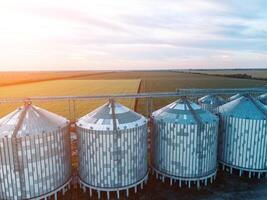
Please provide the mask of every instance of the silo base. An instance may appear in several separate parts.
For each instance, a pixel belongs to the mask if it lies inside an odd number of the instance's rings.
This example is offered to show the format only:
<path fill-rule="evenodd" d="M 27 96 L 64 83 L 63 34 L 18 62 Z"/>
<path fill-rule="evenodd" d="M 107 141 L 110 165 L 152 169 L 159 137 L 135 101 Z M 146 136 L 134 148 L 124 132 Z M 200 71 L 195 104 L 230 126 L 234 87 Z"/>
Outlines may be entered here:
<path fill-rule="evenodd" d="M 185 185 L 189 188 L 191 188 L 191 186 L 196 185 L 199 190 L 201 185 L 207 186 L 208 183 L 212 184 L 213 182 L 214 181 L 215 181 L 217 173 L 217 170 L 213 173 L 207 176 L 198 178 L 188 178 L 173 176 L 163 173 L 154 168 L 152 171 L 152 174 L 156 176 L 156 179 L 160 179 L 164 184 L 165 180 L 165 179 L 169 179 L 170 186 L 171 186 L 177 182 L 178 182 L 180 188 L 183 186 L 181 185 Z"/>
<path fill-rule="evenodd" d="M 47 200 L 51 197 L 55 198 L 53 199 L 56 200 L 58 199 L 58 192 L 62 192 L 63 196 L 69 189 L 70 191 L 71 181 L 73 179 L 70 179 L 70 180 L 65 183 L 65 184 L 53 191 L 44 195 L 37 197 L 32 198 L 30 199 L 39 200 Z"/>
<path fill-rule="evenodd" d="M 101 192 L 104 192 L 106 195 L 106 199 L 110 199 L 110 194 L 111 192 L 115 192 L 118 199 L 120 198 L 120 192 L 126 192 L 126 195 L 128 198 L 130 189 L 134 188 L 134 190 L 135 194 L 138 190 L 139 185 L 142 190 L 145 183 L 146 184 L 148 180 L 148 173 L 147 173 L 144 178 L 137 182 L 131 185 L 125 186 L 127 187 L 113 188 L 102 188 L 93 186 L 86 183 L 80 179 L 79 180 L 80 188 L 82 188 L 84 192 L 86 192 L 88 188 L 89 190 L 90 198 L 93 194 L 93 191 L 96 191 L 97 193 L 98 199 L 101 199 Z"/>
<path fill-rule="evenodd" d="M 250 179 L 252 177 L 257 177 L 259 179 L 263 177 L 267 178 L 267 170 L 260 170 L 250 169 L 234 166 L 227 164 L 221 161 L 219 161 L 220 165 L 222 170 L 225 171 L 229 172 L 230 174 L 234 174 L 232 173 L 236 172 L 238 173 L 240 177 L 244 175 L 246 173 Z"/>

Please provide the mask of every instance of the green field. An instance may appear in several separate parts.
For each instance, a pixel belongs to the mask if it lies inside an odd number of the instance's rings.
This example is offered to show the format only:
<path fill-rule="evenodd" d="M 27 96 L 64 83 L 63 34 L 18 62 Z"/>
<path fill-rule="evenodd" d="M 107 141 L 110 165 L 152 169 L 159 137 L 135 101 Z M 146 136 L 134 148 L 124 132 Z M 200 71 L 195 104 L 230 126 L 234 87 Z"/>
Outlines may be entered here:
<path fill-rule="evenodd" d="M 37 96 L 80 95 L 120 93 L 149 92 L 173 92 L 180 88 L 217 88 L 260 87 L 266 85 L 267 81 L 261 80 L 245 79 L 222 77 L 210 75 L 186 73 L 174 71 L 120 71 L 118 72 L 109 72 L 96 74 L 96 73 L 85 72 L 80 76 L 70 76 L 70 74 L 63 80 L 46 81 L 26 84 L 22 84 L 10 86 L 4 86 L 0 87 L 0 98 L 15 97 Z M 79 117 L 98 106 L 104 103 L 104 101 L 99 100 L 95 101 L 79 102 L 76 105 L 76 116 L 70 116 L 68 102 L 52 102 L 42 103 L 41 106 L 55 112 L 63 115 L 69 118 Z M 119 101 L 132 108 L 136 108 L 136 111 L 141 113 L 147 116 L 146 100 L 138 100 L 135 106 L 135 100 L 129 101 Z M 155 110 L 175 100 L 175 98 L 162 98 L 153 100 L 153 109 Z M 2 115 L 19 105 L 8 106 L 1 105 L 0 115 Z M 62 78 L 58 71 L 56 75 Z M 138 92 L 139 83 L 141 85 Z"/>
<path fill-rule="evenodd" d="M 0 87 L 0 98 L 20 97 L 41 96 L 54 96 L 77 95 L 77 96 L 84 95 L 106 94 L 117 93 L 136 93 L 139 87 L 140 81 L 139 79 L 132 79 L 128 80 L 65 80 L 47 81 L 41 82 Z M 37 102 L 35 103 L 51 111 L 55 112 L 71 119 L 74 117 L 80 117 L 84 115 L 90 111 L 106 102 L 108 100 L 92 100 L 88 101 L 80 101 L 76 102 L 75 107 L 75 116 L 71 115 L 70 117 L 69 108 L 69 101 L 45 102 L 41 103 Z M 6 114 L 22 104 L 0 104 L 0 116 Z M 134 109 L 135 102 L 135 98 L 130 100 L 120 100 L 120 102 L 129 107 Z"/>
<path fill-rule="evenodd" d="M 74 79 L 85 79 L 87 78 L 93 80 L 109 79 L 113 80 L 122 79 L 141 79 L 140 92 L 173 92 L 177 89 L 186 88 L 228 88 L 261 87 L 267 84 L 267 81 L 262 80 L 244 79 L 214 76 L 210 75 L 198 74 L 186 73 L 174 71 L 129 71 L 123 72 L 116 72 L 104 75 L 97 75 L 79 78 L 79 77 Z M 153 106 L 154 110 L 162 107 L 175 100 L 175 98 L 163 98 L 159 99 L 153 99 Z M 136 108 L 137 111 L 147 116 L 146 100 L 138 100 Z"/>

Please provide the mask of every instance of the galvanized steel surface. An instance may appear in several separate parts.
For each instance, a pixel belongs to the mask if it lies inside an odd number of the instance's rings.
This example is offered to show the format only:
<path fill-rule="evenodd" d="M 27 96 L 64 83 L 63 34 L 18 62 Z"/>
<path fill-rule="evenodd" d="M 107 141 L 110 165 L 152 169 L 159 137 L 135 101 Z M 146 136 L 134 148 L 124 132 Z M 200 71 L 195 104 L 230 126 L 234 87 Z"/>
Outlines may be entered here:
<path fill-rule="evenodd" d="M 180 99 L 154 112 L 153 111 L 152 117 L 158 121 L 163 122 L 169 123 L 188 124 L 196 124 L 197 122 L 194 117 L 193 113 L 190 110 L 188 106 L 184 101 Z M 190 102 L 190 104 L 192 108 L 197 114 L 201 119 L 203 123 L 208 123 L 216 121 L 218 119 L 211 113 L 203 109 L 198 105 L 192 102 Z"/>
<path fill-rule="evenodd" d="M 218 110 L 219 113 L 223 114 L 223 116 L 227 116 L 244 119 L 263 120 L 267 119 L 265 113 L 262 111 L 266 111 L 266 109 L 264 105 L 260 102 L 258 100 L 254 99 L 255 102 L 256 100 L 256 105 L 250 98 L 243 96 L 241 96 L 241 97 L 237 99 L 227 103 L 219 107 Z M 258 106 L 261 108 L 260 110 L 258 107 Z"/>
<path fill-rule="evenodd" d="M 191 111 L 183 100 L 179 100 L 153 113 L 153 138 L 152 136 L 153 144 L 153 167 L 162 173 L 177 179 L 182 180 L 194 179 L 195 180 L 206 177 L 216 172 L 217 164 L 217 148 L 218 126 L 218 118 L 209 112 L 204 110 L 199 106 L 191 102 L 190 104 L 196 114 L 202 122 L 201 124 L 196 121 Z"/>
<path fill-rule="evenodd" d="M 219 107 L 220 123 L 219 152 L 219 160 L 224 164 L 238 169 L 250 171 L 267 171 L 267 118 L 266 114 L 267 112 L 267 108 L 261 103 L 257 100 L 246 97 L 242 97 L 223 105 Z"/>
<path fill-rule="evenodd" d="M 114 103 L 115 115 L 115 122 L 113 121 L 112 108 L 111 103 L 107 103 L 88 114 L 78 120 L 77 125 L 86 129 L 96 130 L 111 131 L 115 130 L 116 129 L 120 130 L 129 129 L 141 126 L 147 123 L 147 120 L 141 115 L 118 103 Z M 115 123 L 116 127 L 113 127 Z"/>
<path fill-rule="evenodd" d="M 258 99 L 264 104 L 267 105 L 267 93 L 260 95 Z"/>
<path fill-rule="evenodd" d="M 106 188 L 108 192 L 112 189 L 120 188 L 133 185 L 141 180 L 146 176 L 148 171 L 147 162 L 147 120 L 140 115 L 119 104 L 114 103 L 114 116 L 117 123 L 117 129 L 114 131 L 112 116 L 112 106 L 110 102 L 95 111 L 82 118 L 77 123 L 78 142 L 79 162 L 79 166 L 78 171 L 80 179 L 88 185 L 103 191 Z M 105 120 L 109 120 L 109 124 L 101 125 Z"/>
<path fill-rule="evenodd" d="M 68 121 L 65 119 L 63 125 L 61 122 L 59 127 L 58 121 L 63 122 L 62 117 L 58 117 L 54 114 L 39 108 L 29 105 L 18 110 L 0 120 L 0 131 L 1 129 L 0 138 L 0 199 L 21 199 L 36 198 L 51 192 L 62 186 L 70 179 L 71 175 L 70 142 Z M 26 111 L 23 119 L 18 120 L 20 113 L 20 112 Z M 18 121 L 21 121 L 20 127 L 15 126 Z M 16 136 L 11 136 L 15 134 L 14 127 L 16 127 L 17 132 Z M 36 120 L 36 116 L 41 121 Z M 57 119 L 53 124 L 53 122 L 53 120 Z M 54 116 L 51 118 L 48 116 Z M 46 125 L 51 125 L 46 127 Z"/>
<path fill-rule="evenodd" d="M 202 108 L 210 111 L 211 112 L 215 112 L 215 109 L 219 106 L 224 105 L 222 104 L 226 103 L 226 99 L 225 101 L 222 97 L 214 95 L 207 95 L 203 97 L 199 99 L 198 98 L 198 102 Z"/>
<path fill-rule="evenodd" d="M 234 95 L 229 98 L 229 101 L 232 101 L 241 97 L 242 97 L 242 94 L 238 93 Z"/>
<path fill-rule="evenodd" d="M 33 105 L 27 105 L 17 109 L 9 114 L 0 119 L 0 137 L 5 137 L 19 136 L 24 137 L 22 136 L 36 135 L 52 131 L 62 127 L 64 127 L 69 123 L 67 119 L 65 118 L 43 109 L 35 106 Z M 21 115 L 26 107 L 26 110 L 25 116 L 21 119 Z M 18 124 L 20 120 L 21 120 L 22 120 L 20 125 L 18 125 Z M 17 126 L 18 128 L 19 129 L 15 130 Z"/>

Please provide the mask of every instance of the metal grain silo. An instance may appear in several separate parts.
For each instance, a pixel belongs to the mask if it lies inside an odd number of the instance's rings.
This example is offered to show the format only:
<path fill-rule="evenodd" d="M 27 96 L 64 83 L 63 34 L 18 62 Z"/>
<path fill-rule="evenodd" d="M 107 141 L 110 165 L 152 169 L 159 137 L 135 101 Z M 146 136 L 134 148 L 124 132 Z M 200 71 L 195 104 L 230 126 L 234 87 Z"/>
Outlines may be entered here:
<path fill-rule="evenodd" d="M 222 165 L 224 170 L 225 166 L 229 167 L 231 174 L 234 168 L 238 170 L 241 176 L 243 171 L 248 172 L 250 177 L 252 173 L 258 173 L 259 178 L 263 172 L 267 172 L 267 108 L 257 100 L 249 96 L 243 96 L 219 107 L 220 125 L 219 150 L 219 161 Z"/>
<path fill-rule="evenodd" d="M 257 98 L 264 104 L 267 105 L 267 93 L 261 95 Z"/>
<path fill-rule="evenodd" d="M 147 149 L 147 120 L 142 116 L 114 101 L 110 99 L 110 101 L 92 112 L 79 119 L 77 123 L 79 162 L 79 167 L 78 171 L 81 185 L 84 189 L 89 188 L 91 197 L 93 190 L 97 191 L 99 199 L 101 196 L 101 191 L 104 191 L 109 199 L 110 192 L 116 192 L 119 199 L 120 191 L 125 190 L 128 197 L 130 188 L 135 188 L 135 193 L 139 184 L 143 189 L 143 183 L 147 181 L 148 172 Z"/>
<path fill-rule="evenodd" d="M 0 199 L 41 199 L 52 196 L 57 200 L 57 192 L 62 190 L 64 194 L 66 190 L 70 185 L 71 175 L 70 141 L 69 136 L 69 122 L 64 118 L 40 108 L 32 105 L 26 102 L 25 105 L 4 117 L 0 119 Z"/>
<path fill-rule="evenodd" d="M 166 177 L 170 179 L 170 184 L 172 184 L 173 180 L 179 180 L 180 188 L 183 182 L 190 187 L 192 182 L 196 182 L 199 188 L 201 182 L 206 185 L 208 181 L 212 182 L 215 178 L 217 170 L 217 148 L 218 126 L 218 118 L 208 111 L 203 109 L 198 105 L 183 98 L 159 110 L 154 112 L 152 116 L 153 120 L 153 134 L 152 138 L 153 164 L 154 172 L 156 172 L 156 176 L 161 175 L 163 182 Z"/>
<path fill-rule="evenodd" d="M 214 95 L 207 95 L 203 97 L 198 100 L 199 103 L 202 108 L 210 111 L 211 112 L 215 112 L 217 107 L 222 105 L 227 102 L 221 97 Z"/>
<path fill-rule="evenodd" d="M 231 101 L 239 98 L 243 96 L 242 95 L 238 93 L 234 95 L 229 98 L 228 100 Z"/>

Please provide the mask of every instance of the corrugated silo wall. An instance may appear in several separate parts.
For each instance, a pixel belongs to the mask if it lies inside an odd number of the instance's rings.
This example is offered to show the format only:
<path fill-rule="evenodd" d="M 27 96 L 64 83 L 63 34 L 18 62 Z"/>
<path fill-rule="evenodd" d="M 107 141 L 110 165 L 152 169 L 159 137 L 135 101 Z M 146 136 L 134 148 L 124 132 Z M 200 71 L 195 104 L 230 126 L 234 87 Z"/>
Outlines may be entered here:
<path fill-rule="evenodd" d="M 176 177 L 185 178 L 193 178 L 204 177 L 216 172 L 217 162 L 217 151 L 218 123 L 206 124 L 203 130 L 202 128 L 201 134 L 197 134 L 198 125 L 193 125 L 189 124 L 187 125 L 168 123 L 158 121 L 154 121 L 153 134 L 153 167 L 164 174 Z"/>
<path fill-rule="evenodd" d="M 219 160 L 228 165 L 241 169 L 248 169 L 267 170 L 267 120 L 260 120 L 244 119 L 220 115 L 220 125 L 219 148 Z"/>
<path fill-rule="evenodd" d="M 54 132 L 28 136 L 25 136 L 21 138 L 17 138 L 17 145 L 15 149 L 11 138 L 1 138 L 0 141 L 0 196 L 1 199 L 26 199 L 41 196 L 54 190 L 60 187 L 70 179 L 71 175 L 71 159 L 69 127 L 67 126 Z M 16 160 L 14 155 L 17 155 L 18 163 Z"/>
<path fill-rule="evenodd" d="M 148 171 L 147 164 L 147 124 L 142 126 L 124 130 L 119 130 L 118 132 L 90 130 L 79 127 L 77 128 L 78 136 L 79 166 L 79 175 L 82 181 L 92 186 L 102 188 L 112 188 L 128 186 L 135 183 L 144 178 Z"/>
<path fill-rule="evenodd" d="M 216 107 L 217 106 L 213 105 L 203 103 L 198 104 L 204 109 L 209 111 L 212 112 L 213 112 Z"/>

